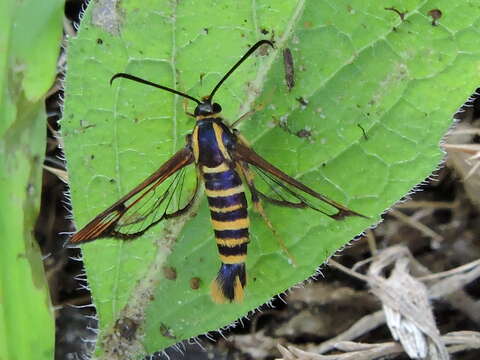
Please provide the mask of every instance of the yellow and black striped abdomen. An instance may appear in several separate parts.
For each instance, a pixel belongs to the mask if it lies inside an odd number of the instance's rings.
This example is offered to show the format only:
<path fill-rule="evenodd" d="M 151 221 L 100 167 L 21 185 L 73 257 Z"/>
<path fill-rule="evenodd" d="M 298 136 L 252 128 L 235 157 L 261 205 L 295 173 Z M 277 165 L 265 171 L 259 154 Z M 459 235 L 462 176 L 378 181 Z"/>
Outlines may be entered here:
<path fill-rule="evenodd" d="M 192 147 L 196 163 L 205 183 L 205 189 L 210 209 L 213 228 L 221 262 L 222 262 L 216 278 L 212 282 L 211 288 L 213 300 L 219 303 L 230 302 L 241 302 L 243 298 L 243 290 L 246 284 L 245 262 L 247 253 L 247 245 L 249 241 L 249 220 L 247 210 L 247 203 L 241 178 L 235 168 L 235 164 L 230 155 L 229 149 L 235 142 L 235 138 L 232 132 L 221 122 L 221 118 L 199 118 L 192 135 Z"/>
<path fill-rule="evenodd" d="M 244 262 L 246 257 L 247 249 L 247 244 L 249 240 L 249 222 L 246 199 L 242 182 L 240 177 L 233 168 L 217 173 L 208 173 L 204 166 L 204 177 L 206 194 L 208 198 L 212 223 L 218 248 L 222 262 L 226 264 L 232 264 Z"/>
<path fill-rule="evenodd" d="M 240 302 L 243 297 L 243 289 L 246 283 L 245 263 L 247 252 L 247 245 L 249 241 L 249 222 L 246 199 L 241 178 L 237 172 L 226 165 L 214 168 L 202 167 L 206 193 L 208 199 L 216 242 L 222 264 L 217 277 L 212 284 L 212 294 L 215 301 L 220 302 L 233 301 Z"/>

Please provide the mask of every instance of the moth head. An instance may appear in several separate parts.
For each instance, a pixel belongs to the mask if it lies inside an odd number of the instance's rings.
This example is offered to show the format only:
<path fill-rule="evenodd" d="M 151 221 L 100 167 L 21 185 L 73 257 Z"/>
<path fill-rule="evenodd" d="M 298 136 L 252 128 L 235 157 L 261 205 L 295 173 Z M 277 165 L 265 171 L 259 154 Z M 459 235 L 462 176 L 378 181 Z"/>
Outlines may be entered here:
<path fill-rule="evenodd" d="M 221 106 L 217 103 L 212 103 L 209 97 L 204 97 L 203 99 L 202 97 L 202 102 L 195 108 L 194 115 L 197 116 L 207 116 L 220 113 L 222 110 Z"/>

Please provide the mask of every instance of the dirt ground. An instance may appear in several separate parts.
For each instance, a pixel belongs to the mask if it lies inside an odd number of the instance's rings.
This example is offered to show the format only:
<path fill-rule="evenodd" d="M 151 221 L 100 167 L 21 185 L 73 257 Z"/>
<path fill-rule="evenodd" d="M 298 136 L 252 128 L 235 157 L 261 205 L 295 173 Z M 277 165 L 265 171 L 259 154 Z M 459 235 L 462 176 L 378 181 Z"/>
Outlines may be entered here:
<path fill-rule="evenodd" d="M 173 359 L 372 359 L 385 358 L 408 359 L 407 353 L 421 357 L 428 351 L 432 359 L 445 359 L 450 352 L 453 359 L 480 359 L 480 353 L 480 225 L 479 216 L 480 194 L 480 130 L 479 126 L 480 102 L 473 101 L 469 110 L 462 114 L 458 124 L 445 141 L 444 148 L 448 154 L 446 163 L 413 194 L 386 214 L 382 223 L 346 248 L 320 269 L 322 274 L 273 302 L 273 306 L 243 321 L 243 327 L 235 328 L 226 338 L 213 334 L 213 341 L 205 337 L 165 351 Z M 81 358 L 88 352 L 89 342 L 84 340 L 93 339 L 92 328 L 96 327 L 90 295 L 80 274 L 82 267 L 79 250 L 62 248 L 65 238 L 57 234 L 74 229 L 67 219 L 63 194 L 66 185 L 59 179 L 66 174 L 56 136 L 60 114 L 59 99 L 62 94 L 59 86 L 47 100 L 48 120 L 48 142 L 43 181 L 42 206 L 36 229 L 37 238 L 44 254 L 56 254 L 46 258 L 45 264 L 57 321 L 56 360 Z M 77 22 L 81 2 L 67 1 L 67 18 Z M 59 69 L 66 65 L 61 56 Z M 66 26 L 66 32 L 75 30 Z"/>

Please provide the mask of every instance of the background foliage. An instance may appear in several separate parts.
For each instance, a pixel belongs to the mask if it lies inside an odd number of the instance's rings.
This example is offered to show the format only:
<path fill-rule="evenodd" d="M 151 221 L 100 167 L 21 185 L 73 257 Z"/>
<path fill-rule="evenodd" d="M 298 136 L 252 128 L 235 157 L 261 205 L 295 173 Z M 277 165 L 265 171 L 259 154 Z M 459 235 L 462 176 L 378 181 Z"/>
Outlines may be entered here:
<path fill-rule="evenodd" d="M 2 248 L 0 252 L 0 359 L 52 359 L 54 351 L 54 321 L 44 274 L 42 260 L 33 236 L 33 230 L 40 202 L 42 164 L 45 150 L 46 118 L 44 106 L 44 97 L 54 80 L 56 72 L 55 65 L 59 52 L 62 27 L 63 1 L 50 1 L 48 6 L 41 2 L 27 0 L 20 3 L 16 1 L 1 1 L 0 6 L 0 202 L 2 206 L 0 217 L 0 228 Z"/>

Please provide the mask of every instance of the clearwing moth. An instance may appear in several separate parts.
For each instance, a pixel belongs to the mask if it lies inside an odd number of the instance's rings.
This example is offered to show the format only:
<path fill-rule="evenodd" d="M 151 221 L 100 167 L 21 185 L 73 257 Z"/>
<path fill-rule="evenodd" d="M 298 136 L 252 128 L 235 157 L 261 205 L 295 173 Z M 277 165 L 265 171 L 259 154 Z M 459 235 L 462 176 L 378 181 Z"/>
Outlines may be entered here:
<path fill-rule="evenodd" d="M 68 240 L 72 245 L 110 237 L 122 239 L 133 239 L 140 236 L 153 226 L 164 220 L 176 217 L 186 213 L 193 204 L 200 182 L 204 183 L 221 264 L 217 275 L 211 284 L 211 294 L 214 301 L 218 303 L 242 301 L 247 280 L 245 263 L 249 238 L 249 219 L 244 184 L 248 187 L 254 209 L 260 213 L 269 224 L 261 205 L 261 200 L 277 205 L 298 209 L 311 208 L 336 220 L 340 220 L 349 216 L 364 216 L 328 198 L 286 174 L 263 158 L 252 149 L 234 127 L 227 124 L 221 117 L 222 108 L 219 104 L 212 101 L 216 92 L 235 70 L 242 63 L 262 45 L 274 47 L 271 41 L 261 40 L 251 47 L 223 77 L 216 85 L 209 95 L 199 100 L 189 95 L 126 73 L 117 73 L 111 78 L 110 83 L 119 78 L 123 78 L 158 88 L 194 101 L 197 105 L 193 115 L 196 121 L 192 133 L 187 136 L 185 146 L 179 150 L 150 176 L 83 227 Z M 194 164 L 197 172 L 197 181 L 193 193 L 182 197 L 185 168 Z M 260 190 L 257 181 L 261 181 L 271 191 Z M 258 175 L 255 181 L 254 173 Z M 325 209 L 324 203 L 330 211 Z"/>

